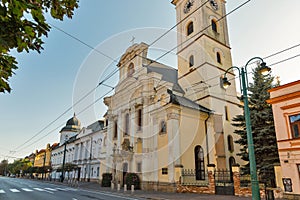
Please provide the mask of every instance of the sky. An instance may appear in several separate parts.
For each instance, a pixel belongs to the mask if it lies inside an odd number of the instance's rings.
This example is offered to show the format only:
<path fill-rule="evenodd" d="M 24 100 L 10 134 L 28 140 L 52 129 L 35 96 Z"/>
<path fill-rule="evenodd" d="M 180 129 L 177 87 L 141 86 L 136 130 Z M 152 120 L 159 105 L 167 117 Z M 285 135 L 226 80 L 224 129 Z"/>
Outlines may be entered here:
<path fill-rule="evenodd" d="M 12 52 L 17 58 L 20 68 L 14 72 L 17 74 L 10 79 L 10 84 L 13 90 L 10 94 L 0 94 L 0 159 L 7 159 L 11 160 L 28 155 L 38 149 L 46 148 L 47 143 L 59 142 L 59 132 L 66 122 L 75 112 L 84 127 L 103 117 L 106 112 L 102 97 L 113 94 L 109 86 L 116 86 L 118 73 L 105 82 L 108 86 L 101 85 L 95 89 L 99 82 L 117 69 L 116 64 L 122 54 L 132 43 L 133 38 L 135 43 L 143 42 L 150 43 L 176 24 L 176 18 L 175 7 L 167 0 L 112 0 L 108 1 L 100 0 L 81 1 L 79 6 L 71 20 L 57 21 L 48 17 L 48 22 L 53 26 L 49 35 L 45 40 L 44 50 L 39 54 L 35 52 L 18 54 L 14 51 Z M 300 69 L 298 65 L 300 58 L 296 56 L 300 53 L 300 25 L 297 21 L 300 17 L 299 7 L 300 1 L 296 0 L 283 1 L 279 0 L 252 0 L 231 14 L 227 18 L 233 65 L 240 67 L 246 64 L 249 59 L 256 56 L 262 57 L 272 69 L 272 74 L 279 77 L 282 85 L 299 79 Z M 148 56 L 154 59 L 168 50 L 176 46 L 175 30 L 152 46 Z M 176 67 L 176 50 L 158 61 Z M 247 0 L 228 0 L 226 6 L 227 12 L 233 10 Z M 279 54 L 272 55 L 294 46 L 294 48 Z M 89 92 L 88 96 L 78 103 L 75 103 Z M 293 57 L 295 58 L 282 62 L 280 62 Z"/>

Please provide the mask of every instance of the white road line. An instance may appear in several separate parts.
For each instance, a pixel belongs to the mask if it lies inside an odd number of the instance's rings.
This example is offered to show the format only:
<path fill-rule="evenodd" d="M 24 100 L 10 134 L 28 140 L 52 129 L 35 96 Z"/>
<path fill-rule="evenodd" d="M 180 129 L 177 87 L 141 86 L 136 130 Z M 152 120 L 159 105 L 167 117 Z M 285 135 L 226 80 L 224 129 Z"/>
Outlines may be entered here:
<path fill-rule="evenodd" d="M 50 188 L 44 188 L 44 189 L 52 191 L 58 191 L 56 189 Z"/>
<path fill-rule="evenodd" d="M 33 191 L 33 190 L 26 188 L 20 188 L 23 190 L 27 192 L 29 192 Z"/>
<path fill-rule="evenodd" d="M 38 188 L 32 188 L 38 191 L 46 191 L 44 189 Z"/>
<path fill-rule="evenodd" d="M 70 188 L 65 189 L 68 191 L 78 191 L 78 189 Z"/>
<path fill-rule="evenodd" d="M 16 193 L 17 192 L 21 192 L 19 190 L 15 189 L 10 189 L 10 191 Z"/>
<path fill-rule="evenodd" d="M 0 190 L 0 194 L 2 193 L 6 193 L 5 192 L 4 190 Z"/>
<path fill-rule="evenodd" d="M 53 194 L 53 192 L 49 191 L 39 188 L 32 188 L 38 191 L 41 191 Z"/>
<path fill-rule="evenodd" d="M 55 188 L 55 189 L 63 191 L 69 191 L 67 189 L 61 188 Z"/>

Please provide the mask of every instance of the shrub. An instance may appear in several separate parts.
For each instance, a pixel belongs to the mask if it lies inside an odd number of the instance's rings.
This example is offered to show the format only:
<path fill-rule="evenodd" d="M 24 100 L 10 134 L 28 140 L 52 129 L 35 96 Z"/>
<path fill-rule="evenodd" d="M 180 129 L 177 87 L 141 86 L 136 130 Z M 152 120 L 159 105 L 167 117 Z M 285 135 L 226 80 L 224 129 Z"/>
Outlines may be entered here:
<path fill-rule="evenodd" d="M 110 173 L 103 173 L 102 176 L 102 184 L 101 182 L 102 187 L 110 187 L 111 185 L 112 178 L 112 174 Z"/>
<path fill-rule="evenodd" d="M 131 184 L 132 186 L 133 184 L 135 189 L 140 189 L 140 181 L 139 176 L 135 173 L 127 173 L 125 177 L 125 183 L 126 183 L 128 188 L 131 188 Z"/>

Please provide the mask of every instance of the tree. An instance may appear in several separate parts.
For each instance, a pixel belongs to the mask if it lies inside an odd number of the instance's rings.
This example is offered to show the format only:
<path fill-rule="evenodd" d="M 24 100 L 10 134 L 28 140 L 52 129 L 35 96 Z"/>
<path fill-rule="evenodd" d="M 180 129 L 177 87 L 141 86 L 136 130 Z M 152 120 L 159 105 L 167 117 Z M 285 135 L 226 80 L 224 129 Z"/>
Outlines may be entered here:
<path fill-rule="evenodd" d="M 14 74 L 14 70 L 18 69 L 16 58 L 9 54 L 11 50 L 16 49 L 19 53 L 24 51 L 29 52 L 30 50 L 39 52 L 43 49 L 42 45 L 43 43 L 42 38 L 46 36 L 47 37 L 50 27 L 45 18 L 45 13 L 49 13 L 55 19 L 63 20 L 65 16 L 71 19 L 75 8 L 78 8 L 78 0 L 2 0 L 0 3 L 0 72 L 0 92 L 10 92 L 11 90 L 9 83 L 9 78 Z"/>
<path fill-rule="evenodd" d="M 0 175 L 4 175 L 5 176 L 7 174 L 8 160 L 2 160 L 0 164 Z"/>
<path fill-rule="evenodd" d="M 259 67 L 256 67 L 253 71 L 253 83 L 250 83 L 248 88 L 249 92 L 249 100 L 250 116 L 252 128 L 253 142 L 254 144 L 257 169 L 262 177 L 267 175 L 270 179 L 274 178 L 274 163 L 279 163 L 279 159 L 278 152 L 276 136 L 274 123 L 272 110 L 272 106 L 265 101 L 270 98 L 268 90 L 275 86 L 273 83 L 274 77 L 270 74 L 266 75 L 262 75 L 259 71 Z M 246 125 L 244 115 L 238 115 L 233 118 L 232 125 L 238 128 L 234 132 L 241 137 L 236 141 L 241 147 L 239 155 L 247 164 L 242 168 L 242 172 L 246 174 L 250 173 L 249 165 L 249 161 L 247 149 L 247 140 Z"/>

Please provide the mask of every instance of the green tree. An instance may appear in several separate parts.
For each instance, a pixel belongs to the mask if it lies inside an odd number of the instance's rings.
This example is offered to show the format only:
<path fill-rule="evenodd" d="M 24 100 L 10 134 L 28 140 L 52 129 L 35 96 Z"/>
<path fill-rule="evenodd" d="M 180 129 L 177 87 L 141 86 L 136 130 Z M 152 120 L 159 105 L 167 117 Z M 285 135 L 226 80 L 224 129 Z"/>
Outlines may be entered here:
<path fill-rule="evenodd" d="M 8 160 L 2 160 L 0 164 L 0 175 L 6 176 L 5 175 L 7 174 Z"/>
<path fill-rule="evenodd" d="M 9 83 L 9 78 L 14 74 L 14 70 L 18 69 L 16 58 L 10 54 L 10 50 L 16 49 L 19 53 L 24 51 L 29 52 L 30 50 L 39 52 L 44 48 L 42 47 L 43 41 L 43 37 L 47 37 L 50 27 L 45 18 L 45 13 L 49 13 L 55 19 L 63 20 L 65 16 L 71 19 L 75 9 L 78 8 L 78 0 L 2 0 L 0 3 L 0 72 L 0 92 L 10 92 L 11 90 Z"/>
<path fill-rule="evenodd" d="M 278 152 L 276 136 L 274 123 L 272 110 L 272 106 L 266 102 L 270 97 L 268 90 L 276 86 L 273 84 L 274 78 L 271 74 L 266 75 L 262 75 L 259 71 L 259 67 L 256 67 L 253 71 L 253 83 L 250 83 L 248 88 L 249 92 L 249 99 L 250 117 L 252 126 L 253 144 L 254 142 L 255 153 L 257 168 L 261 177 L 268 176 L 269 180 L 274 179 L 274 163 L 279 163 L 279 159 Z M 244 161 L 248 161 L 246 165 L 242 167 L 242 172 L 246 174 L 250 174 L 249 165 L 249 161 L 247 149 L 247 137 L 245 120 L 244 115 L 238 115 L 233 118 L 232 125 L 238 128 L 234 132 L 241 137 L 236 141 L 241 147 L 239 155 Z"/>

